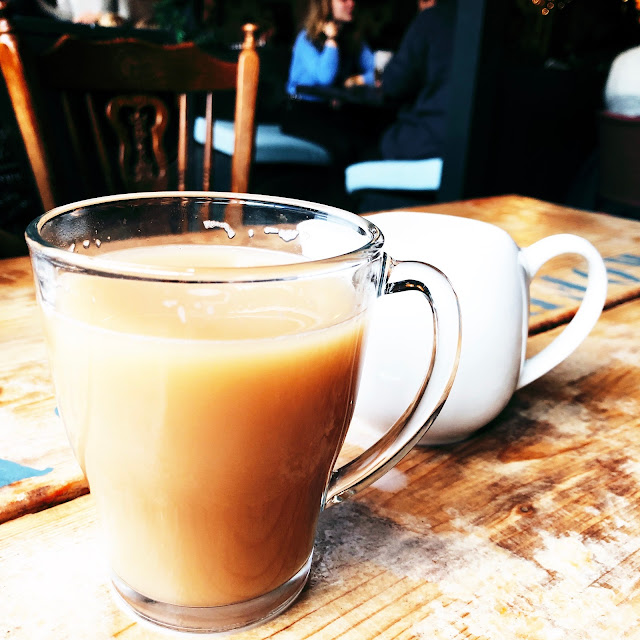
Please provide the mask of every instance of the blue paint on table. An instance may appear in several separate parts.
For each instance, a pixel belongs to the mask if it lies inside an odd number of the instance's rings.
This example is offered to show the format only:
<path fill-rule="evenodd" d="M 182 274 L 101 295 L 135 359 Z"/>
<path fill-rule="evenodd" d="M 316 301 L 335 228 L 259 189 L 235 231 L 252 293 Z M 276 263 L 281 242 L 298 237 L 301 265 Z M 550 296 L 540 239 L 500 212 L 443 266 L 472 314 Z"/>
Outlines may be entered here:
<path fill-rule="evenodd" d="M 612 278 L 611 274 L 616 272 L 615 270 L 611 270 L 607 268 L 607 273 L 608 277 L 607 280 L 609 284 L 620 285 L 624 285 L 628 283 L 624 281 L 613 277 Z M 584 279 L 588 279 L 588 272 L 578 269 L 573 269 L 573 272 Z"/>
<path fill-rule="evenodd" d="M 629 266 L 640 267 L 640 256 L 632 254 L 620 254 L 620 255 L 612 257 L 605 258 L 605 262 L 610 262 Z"/>
<path fill-rule="evenodd" d="M 604 258 L 606 264 L 608 283 L 614 285 L 629 286 L 640 282 L 640 274 L 637 270 L 640 265 L 640 256 L 626 253 Z M 588 274 L 584 269 L 572 268 L 572 275 L 577 277 L 578 282 L 542 274 L 539 278 L 556 286 L 556 294 L 568 300 L 582 301 L 588 279 Z M 530 298 L 530 315 L 535 316 L 550 310 L 558 309 L 562 306 L 539 298 Z"/>
<path fill-rule="evenodd" d="M 618 269 L 614 269 L 608 268 L 607 271 L 609 274 L 613 274 L 621 277 L 627 280 L 634 282 L 640 282 L 640 278 L 634 276 L 628 273 Z"/>
<path fill-rule="evenodd" d="M 45 475 L 53 470 L 52 468 L 41 470 L 36 469 L 13 462 L 8 460 L 0 459 L 0 487 L 5 486 L 26 478 Z"/>
<path fill-rule="evenodd" d="M 541 275 L 541 279 L 554 284 L 560 285 L 560 287 L 564 289 L 577 290 L 582 292 L 586 292 L 586 287 L 569 281 L 554 277 L 546 275 L 542 276 Z"/>
<path fill-rule="evenodd" d="M 615 269 L 607 266 L 608 282 L 611 284 L 619 284 L 623 285 L 628 284 L 628 281 L 633 282 L 640 282 L 640 278 L 621 269 Z M 588 273 L 579 269 L 574 269 L 573 272 L 584 278 L 588 278 Z M 619 262 L 612 259 L 605 261 L 611 263 L 617 263 Z M 623 279 L 621 280 L 611 276 L 616 276 Z"/>
<path fill-rule="evenodd" d="M 530 302 L 532 306 L 538 306 L 546 310 L 551 310 L 559 308 L 559 305 L 537 298 L 531 298 Z"/>

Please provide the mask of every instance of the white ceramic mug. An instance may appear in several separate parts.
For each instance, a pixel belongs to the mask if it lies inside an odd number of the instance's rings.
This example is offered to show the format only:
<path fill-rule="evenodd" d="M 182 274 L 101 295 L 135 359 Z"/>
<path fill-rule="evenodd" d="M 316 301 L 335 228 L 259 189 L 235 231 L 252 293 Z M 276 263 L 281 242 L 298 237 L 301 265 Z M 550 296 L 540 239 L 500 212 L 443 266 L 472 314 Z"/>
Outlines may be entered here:
<path fill-rule="evenodd" d="M 412 212 L 389 212 L 366 216 L 383 231 L 386 251 L 399 259 L 426 260 L 447 274 L 459 298 L 462 321 L 462 347 L 458 370 L 450 395 L 440 414 L 419 444 L 443 444 L 464 440 L 499 414 L 516 390 L 540 377 L 568 357 L 590 332 L 601 313 L 606 298 L 607 274 L 601 255 L 587 240 L 576 235 L 562 234 L 547 237 L 521 250 L 505 231 L 491 224 L 453 216 Z M 356 415 L 374 431 L 383 431 L 395 420 L 417 387 L 430 360 L 431 346 L 430 332 L 418 328 L 420 303 L 415 296 L 403 295 L 378 305 L 374 311 Z M 578 254 L 588 262 L 588 285 L 578 312 L 560 335 L 538 354 L 526 359 L 530 282 L 542 265 L 552 258 L 564 254 Z M 399 359 L 404 363 L 402 375 L 391 365 Z M 387 391 L 380 394 L 381 384 Z"/>

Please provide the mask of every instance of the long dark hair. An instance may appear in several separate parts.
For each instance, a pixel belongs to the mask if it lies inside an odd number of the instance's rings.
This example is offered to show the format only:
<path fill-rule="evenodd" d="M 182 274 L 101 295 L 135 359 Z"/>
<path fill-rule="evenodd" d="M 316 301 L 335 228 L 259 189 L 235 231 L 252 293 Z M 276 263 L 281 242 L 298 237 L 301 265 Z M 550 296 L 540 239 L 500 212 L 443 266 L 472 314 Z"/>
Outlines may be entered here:
<path fill-rule="evenodd" d="M 309 0 L 309 4 L 307 12 L 303 25 L 309 39 L 319 51 L 323 48 L 326 40 L 326 36 L 323 32 L 323 28 L 326 22 L 334 19 L 332 12 L 332 0 Z M 347 55 L 355 55 L 360 51 L 362 44 L 362 34 L 357 19 L 357 14 L 351 23 L 345 23 L 341 26 L 336 40 L 341 51 Z"/>

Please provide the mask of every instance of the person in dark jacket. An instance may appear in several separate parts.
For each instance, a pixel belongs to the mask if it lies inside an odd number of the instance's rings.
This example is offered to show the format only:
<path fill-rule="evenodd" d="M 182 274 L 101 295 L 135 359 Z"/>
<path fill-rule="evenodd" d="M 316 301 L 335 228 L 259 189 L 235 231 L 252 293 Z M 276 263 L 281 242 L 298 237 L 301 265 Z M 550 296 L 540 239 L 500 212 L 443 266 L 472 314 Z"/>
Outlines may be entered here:
<path fill-rule="evenodd" d="M 380 142 L 380 151 L 383 159 L 422 159 L 441 156 L 443 150 L 449 93 L 450 68 L 453 52 L 456 9 L 455 0 L 437 0 L 434 6 L 419 12 L 408 27 L 397 51 L 385 67 L 382 78 L 382 87 L 384 94 L 401 104 L 396 120 L 383 132 Z"/>

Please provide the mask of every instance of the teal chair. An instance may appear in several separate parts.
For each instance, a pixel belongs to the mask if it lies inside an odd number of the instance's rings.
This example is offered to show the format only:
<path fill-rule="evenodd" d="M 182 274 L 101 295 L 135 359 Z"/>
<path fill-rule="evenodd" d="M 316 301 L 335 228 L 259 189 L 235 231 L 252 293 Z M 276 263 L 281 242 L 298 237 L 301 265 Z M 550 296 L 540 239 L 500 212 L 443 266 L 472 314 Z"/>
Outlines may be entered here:
<path fill-rule="evenodd" d="M 386 160 L 368 161 L 352 164 L 345 169 L 345 188 L 356 204 L 355 209 L 360 213 L 388 208 L 416 205 L 433 201 L 441 183 L 443 163 L 441 158 L 415 160 Z"/>

